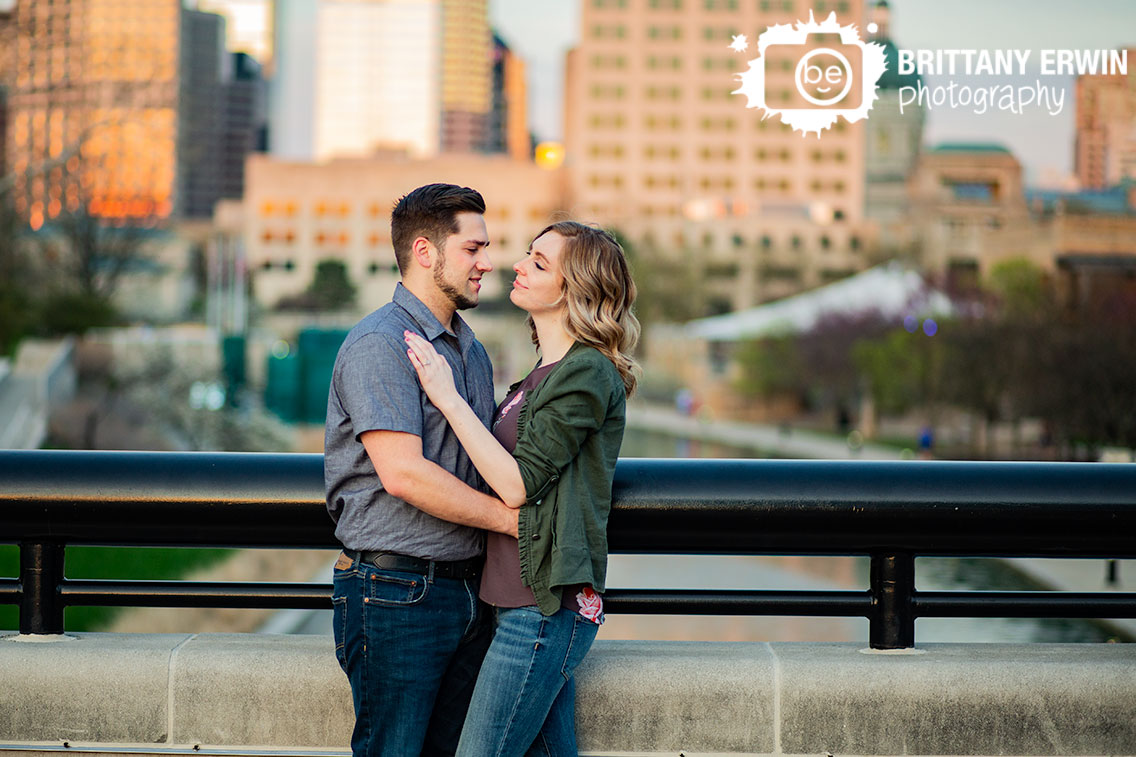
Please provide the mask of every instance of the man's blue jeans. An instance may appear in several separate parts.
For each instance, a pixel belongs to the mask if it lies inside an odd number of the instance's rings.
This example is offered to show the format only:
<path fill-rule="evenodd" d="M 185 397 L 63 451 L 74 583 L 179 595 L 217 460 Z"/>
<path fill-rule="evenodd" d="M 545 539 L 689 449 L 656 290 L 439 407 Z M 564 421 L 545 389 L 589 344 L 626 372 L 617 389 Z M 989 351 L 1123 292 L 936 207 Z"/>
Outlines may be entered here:
<path fill-rule="evenodd" d="M 570 610 L 562 609 L 552 616 L 544 616 L 534 607 L 496 609 L 496 629 L 478 678 L 457 753 L 464 757 L 503 757 L 508 756 L 577 757 L 575 730 L 575 689 L 573 673 L 592 645 L 599 626 Z"/>
<path fill-rule="evenodd" d="M 480 666 L 492 634 L 487 608 L 477 598 L 479 579 L 450 579 L 409 572 L 382 570 L 357 560 L 347 569 L 334 571 L 333 626 L 337 659 L 350 680 L 356 718 L 351 744 L 354 757 L 413 757 L 417 755 L 453 755 Z"/>

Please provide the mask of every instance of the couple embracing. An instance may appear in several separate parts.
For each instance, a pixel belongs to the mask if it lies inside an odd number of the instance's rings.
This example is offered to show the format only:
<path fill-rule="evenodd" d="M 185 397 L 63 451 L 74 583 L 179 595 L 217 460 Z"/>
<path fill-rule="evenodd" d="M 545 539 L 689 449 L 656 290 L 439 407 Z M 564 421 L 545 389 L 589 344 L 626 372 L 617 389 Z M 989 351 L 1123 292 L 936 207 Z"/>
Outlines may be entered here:
<path fill-rule="evenodd" d="M 432 183 L 400 198 L 391 215 L 392 240 L 401 276 L 392 301 L 365 318 L 348 334 L 337 356 L 329 396 L 325 446 L 326 501 L 344 550 L 334 569 L 333 622 L 337 658 L 350 680 L 356 718 L 351 747 L 356 757 L 576 755 L 573 675 L 602 623 L 612 479 L 624 429 L 625 401 L 637 382 L 631 352 L 639 334 L 631 308 L 636 293 L 622 249 L 609 233 L 573 221 L 554 223 L 539 233 L 517 262 L 510 300 L 524 312 L 539 355 L 537 366 L 495 407 L 491 361 L 457 311 L 477 306 L 482 276 L 492 270 L 482 195 L 472 189 Z"/>

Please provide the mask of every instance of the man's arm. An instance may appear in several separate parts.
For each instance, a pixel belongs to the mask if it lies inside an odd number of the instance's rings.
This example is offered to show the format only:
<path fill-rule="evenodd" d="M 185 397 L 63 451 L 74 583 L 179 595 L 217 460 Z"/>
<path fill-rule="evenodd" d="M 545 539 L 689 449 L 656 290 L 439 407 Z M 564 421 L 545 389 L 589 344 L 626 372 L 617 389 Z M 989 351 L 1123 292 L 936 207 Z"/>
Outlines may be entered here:
<path fill-rule="evenodd" d="M 386 491 L 423 511 L 440 519 L 459 524 L 498 532 L 516 537 L 518 532 L 518 511 L 508 507 L 499 499 L 475 490 L 435 463 L 424 458 L 420 436 L 409 433 L 377 430 L 362 433 L 360 438 Z"/>

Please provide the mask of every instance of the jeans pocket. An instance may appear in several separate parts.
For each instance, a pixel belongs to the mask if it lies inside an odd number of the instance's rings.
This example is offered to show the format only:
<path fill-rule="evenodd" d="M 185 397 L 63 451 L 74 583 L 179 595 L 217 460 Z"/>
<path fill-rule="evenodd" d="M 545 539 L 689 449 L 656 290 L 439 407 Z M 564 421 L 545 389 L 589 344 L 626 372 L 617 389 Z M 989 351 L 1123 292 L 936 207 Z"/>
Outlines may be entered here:
<path fill-rule="evenodd" d="M 369 572 L 367 583 L 367 604 L 374 606 L 384 606 L 388 607 L 409 606 L 420 603 L 427 595 L 429 584 L 425 576 L 417 574 L 397 574 L 390 572 Z"/>
<path fill-rule="evenodd" d="M 346 656 L 345 647 L 347 615 L 347 596 L 332 596 L 333 613 L 332 622 L 336 658 L 341 667 L 346 671 Z"/>
<path fill-rule="evenodd" d="M 559 612 L 568 613 L 572 616 L 572 627 L 561 673 L 565 680 L 569 680 L 590 649 L 598 632 L 598 626 L 593 622 L 569 610 L 563 610 Z"/>

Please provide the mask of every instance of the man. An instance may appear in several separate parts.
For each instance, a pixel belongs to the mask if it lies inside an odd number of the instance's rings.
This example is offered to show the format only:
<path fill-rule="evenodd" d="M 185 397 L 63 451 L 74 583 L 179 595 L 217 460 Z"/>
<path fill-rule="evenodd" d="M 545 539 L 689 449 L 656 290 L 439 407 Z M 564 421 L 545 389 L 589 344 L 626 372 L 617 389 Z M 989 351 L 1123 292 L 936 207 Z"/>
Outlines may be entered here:
<path fill-rule="evenodd" d="M 330 388 L 325 439 L 325 479 L 328 507 L 344 550 L 336 564 L 333 600 L 336 656 L 350 680 L 356 716 L 351 748 L 357 757 L 453 754 L 491 630 L 477 599 L 485 529 L 517 535 L 517 512 L 480 490 L 481 480 L 441 413 L 427 400 L 407 355 L 404 332 L 409 330 L 431 341 L 452 367 L 458 389 L 487 425 L 494 409 L 492 371 L 486 352 L 456 311 L 477 305 L 482 276 L 491 270 L 482 196 L 472 189 L 431 183 L 401 198 L 392 212 L 392 241 L 402 280 L 389 303 L 363 319 L 347 336 L 337 356 Z"/>

